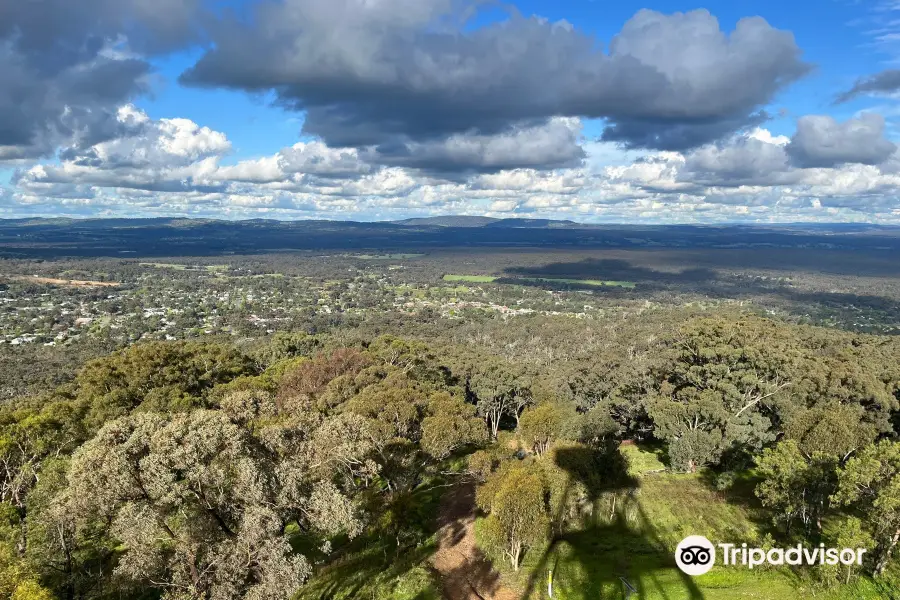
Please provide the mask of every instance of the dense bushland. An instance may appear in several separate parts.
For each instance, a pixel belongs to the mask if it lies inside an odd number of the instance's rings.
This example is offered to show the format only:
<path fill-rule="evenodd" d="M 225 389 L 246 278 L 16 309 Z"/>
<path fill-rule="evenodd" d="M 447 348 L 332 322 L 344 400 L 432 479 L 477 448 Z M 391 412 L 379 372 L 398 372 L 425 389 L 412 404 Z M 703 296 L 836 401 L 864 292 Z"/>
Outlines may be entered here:
<path fill-rule="evenodd" d="M 601 523 L 612 526 L 622 511 L 636 511 L 636 470 L 619 448 L 623 441 L 659 448 L 660 467 L 676 473 L 699 473 L 722 493 L 749 482 L 771 524 L 771 536 L 820 542 L 839 531 L 843 541 L 871 546 L 870 560 L 860 572 L 820 573 L 822 581 L 887 576 L 900 540 L 899 340 L 787 324 L 756 317 L 723 314 L 716 317 L 633 321 L 605 329 L 549 319 L 521 320 L 489 327 L 438 332 L 423 325 L 419 340 L 345 331 L 337 335 L 280 334 L 241 347 L 214 341 L 141 343 L 86 364 L 73 380 L 44 395 L 16 398 L 0 408 L 0 596 L 14 598 L 150 598 L 219 600 L 293 597 L 315 573 L 365 558 L 366 564 L 408 565 L 417 589 L 434 585 L 420 559 L 427 554 L 440 488 L 466 477 L 478 482 L 479 539 L 490 556 L 513 572 L 534 562 L 547 545 Z"/>

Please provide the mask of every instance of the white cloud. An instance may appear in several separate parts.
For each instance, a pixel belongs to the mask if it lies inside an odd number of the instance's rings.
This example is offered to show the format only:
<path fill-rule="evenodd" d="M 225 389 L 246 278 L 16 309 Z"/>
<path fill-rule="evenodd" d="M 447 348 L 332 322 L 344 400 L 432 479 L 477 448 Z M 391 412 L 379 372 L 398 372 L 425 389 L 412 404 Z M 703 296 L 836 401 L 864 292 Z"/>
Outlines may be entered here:
<path fill-rule="evenodd" d="M 288 181 L 301 181 L 303 175 L 312 175 L 327 178 L 354 178 L 373 172 L 373 167 L 360 159 L 358 151 L 352 148 L 333 149 L 319 142 L 301 142 L 280 151 L 272 156 L 242 161 L 234 165 L 219 167 L 213 176 L 216 180 L 227 181 L 239 181 L 253 183 L 272 183 Z"/>
<path fill-rule="evenodd" d="M 897 146 L 884 137 L 885 125 L 884 117 L 876 113 L 868 112 L 842 123 L 827 115 L 810 115 L 801 117 L 798 121 L 796 132 L 785 149 L 794 164 L 800 167 L 833 167 L 837 165 L 854 163 L 872 165 L 876 165 L 883 162 L 897 150 Z"/>
<path fill-rule="evenodd" d="M 802 168 L 791 164 L 787 152 L 791 139 L 758 128 L 719 144 L 706 145 L 688 153 L 623 151 L 605 144 L 587 143 L 587 160 L 580 167 L 551 170 L 516 168 L 449 181 L 415 169 L 371 165 L 357 149 L 331 148 L 318 141 L 301 142 L 270 155 L 223 165 L 231 145 L 226 135 L 184 119 L 154 119 L 128 105 L 117 112 L 121 136 L 17 172 L 11 189 L 0 188 L 0 215 L 60 214 L 83 215 L 168 215 L 291 218 L 393 219 L 416 215 L 451 214 L 486 214 L 600 221 L 705 222 L 735 221 L 866 220 L 900 223 L 900 156 L 896 153 L 880 165 L 842 164 L 832 167 Z"/>
<path fill-rule="evenodd" d="M 475 177 L 470 180 L 470 187 L 477 190 L 488 191 L 537 192 L 561 194 L 574 194 L 585 186 L 585 172 L 581 169 L 572 169 L 554 172 L 538 171 L 531 169 L 515 169 Z"/>
<path fill-rule="evenodd" d="M 502 213 L 514 211 L 518 207 L 518 203 L 514 200 L 499 200 L 491 203 L 489 210 L 492 212 L 500 212 Z"/>
<path fill-rule="evenodd" d="M 84 150 L 71 149 L 62 153 L 69 162 L 104 168 L 133 167 L 138 168 L 164 168 L 176 165 L 183 166 L 211 156 L 221 156 L 231 150 L 231 145 L 224 134 L 182 118 L 152 120 L 143 112 L 131 105 L 125 105 L 117 111 L 116 119 L 122 130 L 122 136 L 96 144 Z"/>
<path fill-rule="evenodd" d="M 790 137 L 781 135 L 776 136 L 769 131 L 765 129 L 757 127 L 750 131 L 747 135 L 748 138 L 758 140 L 763 142 L 780 146 L 785 146 L 790 143 Z"/>

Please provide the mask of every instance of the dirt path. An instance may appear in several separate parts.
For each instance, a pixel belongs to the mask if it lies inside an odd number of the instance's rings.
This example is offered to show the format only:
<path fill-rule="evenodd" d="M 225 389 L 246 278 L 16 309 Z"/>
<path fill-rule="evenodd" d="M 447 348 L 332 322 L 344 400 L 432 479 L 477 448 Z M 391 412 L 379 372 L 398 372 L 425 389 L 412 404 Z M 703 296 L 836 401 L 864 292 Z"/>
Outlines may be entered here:
<path fill-rule="evenodd" d="M 476 548 L 474 528 L 475 518 L 475 484 L 467 481 L 452 489 L 443 499 L 439 517 L 438 548 L 433 557 L 432 562 L 441 579 L 445 600 L 519 600 L 519 596 L 510 589 L 501 586 L 498 573 L 492 568 L 491 562 Z"/>

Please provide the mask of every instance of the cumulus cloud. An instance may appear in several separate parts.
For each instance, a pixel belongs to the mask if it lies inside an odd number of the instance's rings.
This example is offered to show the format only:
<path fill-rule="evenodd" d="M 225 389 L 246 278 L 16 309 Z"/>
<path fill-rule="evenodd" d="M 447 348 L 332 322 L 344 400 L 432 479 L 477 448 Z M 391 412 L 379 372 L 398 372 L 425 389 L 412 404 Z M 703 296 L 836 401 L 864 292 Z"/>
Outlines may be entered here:
<path fill-rule="evenodd" d="M 605 46 L 570 24 L 512 13 L 479 15 L 487 0 L 261 0 L 247 17 L 201 15 L 200 0 L 46 0 L 0 4 L 0 161 L 13 161 L 17 167 L 10 186 L 0 185 L 0 214 L 143 215 L 375 219 L 434 214 L 496 214 L 613 221 L 686 221 L 851 219 L 900 220 L 900 153 L 885 137 L 884 119 L 869 113 L 842 123 L 823 116 L 801 117 L 794 136 L 774 135 L 761 127 L 773 97 L 809 70 L 791 34 L 774 28 L 760 18 L 742 19 L 728 32 L 706 11 L 670 14 L 639 10 Z M 199 41 L 209 42 L 198 61 L 180 79 L 191 85 L 273 93 L 280 105 L 303 113 L 305 138 L 294 145 L 234 162 L 227 134 L 176 116 L 155 120 L 128 102 L 149 89 L 155 57 Z M 857 82 L 850 94 L 890 91 L 892 74 L 888 72 Z"/>
<path fill-rule="evenodd" d="M 568 169 L 549 172 L 532 169 L 514 169 L 491 174 L 484 174 L 470 180 L 469 188 L 473 190 L 480 190 L 484 192 L 526 192 L 560 194 L 575 194 L 584 187 L 586 174 L 580 169 Z"/>
<path fill-rule="evenodd" d="M 898 147 L 884 137 L 885 121 L 882 116 L 874 113 L 865 113 L 858 118 L 850 119 L 843 123 L 839 123 L 832 117 L 825 115 L 813 115 L 801 117 L 797 124 L 797 130 L 786 149 L 793 163 L 801 167 L 831 167 L 845 163 L 856 163 L 874 165 L 883 162 L 894 153 Z"/>
<path fill-rule="evenodd" d="M 287 196 L 378 197 L 405 196 L 420 184 L 412 175 L 403 169 L 374 166 L 362 161 L 356 148 L 334 149 L 316 141 L 298 143 L 271 156 L 224 165 L 221 160 L 231 151 L 231 143 L 224 134 L 186 119 L 162 119 L 154 121 L 132 105 L 125 105 L 116 112 L 120 136 L 83 149 L 69 149 L 61 153 L 59 164 L 39 164 L 16 172 L 13 182 L 32 196 L 64 197 L 67 188 L 86 190 L 108 189 L 126 192 L 126 197 L 143 199 L 143 193 L 170 194 L 188 194 L 197 201 L 210 194 L 230 194 L 243 199 L 243 206 L 251 206 L 250 198 L 267 198 L 257 204 L 273 206 L 276 198 L 283 200 Z"/>
<path fill-rule="evenodd" d="M 411 167 L 440 175 L 470 172 L 495 172 L 507 169 L 524 168 L 550 169 L 579 166 L 586 154 L 579 143 L 581 124 L 577 118 L 553 118 L 536 126 L 514 126 L 510 131 L 493 135 L 483 135 L 473 132 L 452 135 L 445 139 L 378 145 L 366 153 L 366 158 L 373 163 Z"/>
<path fill-rule="evenodd" d="M 489 207 L 489 212 L 492 213 L 498 212 L 499 213 L 503 213 L 515 211 L 519 204 L 516 200 L 498 200 L 491 203 Z"/>
<path fill-rule="evenodd" d="M 667 193 L 690 192 L 696 188 L 692 183 L 679 180 L 679 175 L 685 163 L 685 158 L 682 154 L 671 152 L 665 152 L 639 158 L 629 165 L 610 167 L 603 170 L 603 175 L 612 182 L 656 193 Z"/>
<path fill-rule="evenodd" d="M 231 145 L 224 134 L 199 125 L 187 119 L 164 119 L 154 122 L 143 112 L 130 105 L 125 105 L 116 112 L 116 119 L 120 136 L 82 149 L 77 147 L 65 149 L 61 155 L 62 159 L 74 165 L 100 167 L 107 170 L 120 168 L 139 169 L 157 169 L 190 164 L 207 157 L 221 155 L 231 150 Z"/>
<path fill-rule="evenodd" d="M 356 148 L 330 148 L 318 141 L 310 142 L 299 142 L 288 148 L 284 148 L 273 156 L 258 159 L 242 161 L 232 166 L 224 166 L 217 169 L 215 176 L 220 179 L 256 183 L 274 183 L 308 175 L 324 178 L 342 179 L 359 177 L 374 172 L 375 168 L 361 159 Z"/>
<path fill-rule="evenodd" d="M 96 56 L 86 62 L 63 67 L 52 73 L 39 73 L 8 45 L 0 42 L 0 79 L 4 83 L 0 87 L 0 160 L 24 159 L 49 154 L 62 144 L 83 145 L 110 136 L 115 122 L 115 106 L 145 89 L 144 78 L 148 70 L 148 64 L 139 60 L 111 58 Z"/>
<path fill-rule="evenodd" d="M 786 153 L 792 139 L 759 128 L 688 152 L 650 152 L 637 156 L 622 149 L 617 159 L 605 145 L 586 145 L 587 152 L 599 152 L 605 167 L 590 156 L 576 167 L 503 169 L 451 179 L 435 177 L 421 168 L 393 167 L 369 163 L 356 148 L 331 148 L 319 141 L 304 141 L 270 155 L 223 165 L 231 146 L 225 135 L 185 119 L 153 119 L 128 104 L 116 112 L 120 137 L 60 155 L 61 160 L 17 171 L 14 188 L 1 192 L 0 213 L 143 215 L 183 214 L 197 216 L 382 219 L 434 214 L 502 214 L 590 220 L 678 222 L 744 220 L 899 219 L 900 157 L 896 154 L 879 166 L 845 162 L 831 167 L 798 167 Z"/>
<path fill-rule="evenodd" d="M 136 50 L 151 53 L 163 52 L 181 47 L 188 42 L 199 39 L 197 22 L 200 0 L 81 0 L 74 2 L 67 0 L 43 0 L 39 2 L 4 2 L 0 7 L 0 37 L 7 39 L 16 50 L 29 57 L 41 57 L 50 63 L 42 66 L 52 69 L 62 63 L 75 64 L 96 55 L 101 46 L 101 40 L 126 34 Z"/>
<path fill-rule="evenodd" d="M 302 173 L 331 178 L 353 178 L 370 173 L 373 169 L 361 159 L 357 150 L 353 148 L 330 148 L 321 142 L 297 143 L 290 148 L 282 150 L 278 155 L 280 168 L 287 174 Z"/>
<path fill-rule="evenodd" d="M 17 183 L 35 190 L 42 186 L 65 184 L 93 185 L 105 187 L 124 187 L 163 192 L 179 191 L 203 186 L 194 184 L 195 180 L 208 180 L 215 170 L 217 158 L 230 150 L 231 145 L 224 134 L 199 125 L 187 119 L 162 119 L 154 122 L 143 112 L 129 104 L 118 109 L 115 114 L 116 130 L 120 134 L 116 138 L 96 143 L 86 148 L 70 147 L 60 153 L 60 165 L 43 164 L 19 171 L 15 178 Z"/>
<path fill-rule="evenodd" d="M 49 154 L 61 145 L 85 147 L 118 134 L 115 110 L 121 103 L 146 91 L 150 66 L 146 59 L 133 52 L 150 53 L 167 51 L 197 38 L 192 24 L 200 0 L 79 0 L 44 0 L 40 2 L 0 2 L 0 160 L 18 160 Z"/>
<path fill-rule="evenodd" d="M 894 166 L 899 159 L 895 155 L 888 161 L 877 166 L 843 161 L 829 167 L 800 167 L 793 164 L 786 150 L 790 144 L 785 136 L 774 136 L 763 129 L 734 137 L 726 143 L 708 145 L 689 153 L 655 153 L 626 166 L 610 167 L 604 170 L 602 180 L 642 190 L 658 204 L 689 206 L 692 213 L 722 211 L 715 206 L 728 206 L 730 215 L 744 214 L 742 218 L 763 218 L 769 220 L 862 219 L 878 218 L 896 220 L 895 212 L 899 206 L 900 177 Z M 840 208 L 840 213 L 826 212 Z M 738 208 L 746 213 L 734 213 Z"/>
<path fill-rule="evenodd" d="M 751 137 L 741 136 L 725 144 L 702 147 L 687 156 L 684 167 L 686 178 L 692 181 L 715 185 L 771 185 L 777 182 L 786 182 L 784 175 L 789 169 L 788 157 L 782 145 Z"/>
<path fill-rule="evenodd" d="M 809 71 L 790 33 L 773 28 L 761 18 L 742 19 L 730 34 L 722 31 L 716 18 L 704 10 L 667 15 L 644 9 L 636 14 L 603 52 L 594 39 L 566 23 L 512 15 L 500 22 L 473 28 L 470 20 L 481 2 L 440 0 L 288 0 L 262 3 L 252 19 L 221 21 L 211 35 L 215 44 L 182 78 L 183 83 L 258 91 L 274 90 L 283 106 L 307 112 L 303 129 L 334 147 L 382 146 L 385 163 L 405 166 L 411 159 L 402 149 L 422 143 L 435 157 L 454 136 L 474 136 L 471 147 L 481 144 L 477 136 L 512 136 L 524 127 L 547 126 L 553 117 L 603 118 L 608 123 L 603 138 L 634 147 L 682 149 L 703 144 L 765 119 L 761 109 L 778 91 Z M 535 167 L 531 154 L 498 161 L 497 169 L 514 166 Z M 549 152 L 548 169 L 572 158 L 571 146 L 564 152 Z M 460 160 L 461 170 L 473 168 Z"/>

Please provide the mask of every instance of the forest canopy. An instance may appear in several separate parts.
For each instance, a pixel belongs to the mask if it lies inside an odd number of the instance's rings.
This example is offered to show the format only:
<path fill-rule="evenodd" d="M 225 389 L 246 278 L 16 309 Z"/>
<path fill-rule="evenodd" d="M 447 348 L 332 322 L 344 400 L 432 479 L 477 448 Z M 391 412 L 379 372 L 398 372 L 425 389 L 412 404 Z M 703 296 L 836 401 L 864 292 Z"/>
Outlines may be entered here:
<path fill-rule="evenodd" d="M 292 598 L 315 572 L 350 555 L 360 540 L 389 539 L 398 555 L 426 542 L 435 514 L 416 515 L 417 496 L 451 477 L 468 477 L 477 483 L 477 503 L 485 516 L 478 537 L 490 556 L 518 571 L 523 559 L 553 538 L 578 529 L 601 500 L 615 512 L 620 492 L 636 485 L 618 446 L 638 443 L 660 448 L 663 467 L 674 472 L 707 472 L 723 484 L 753 472 L 755 492 L 780 535 L 822 540 L 828 518 L 853 518 L 860 535 L 870 536 L 874 550 L 865 572 L 878 577 L 893 563 L 900 530 L 898 436 L 900 399 L 899 340 L 790 324 L 754 316 L 694 316 L 668 327 L 648 322 L 625 324 L 601 337 L 595 330 L 568 344 L 565 329 L 537 319 L 516 332 L 521 341 L 539 330 L 545 342 L 508 344 L 501 328 L 479 344 L 460 343 L 456 333 L 420 339 L 389 336 L 281 334 L 247 345 L 216 341 L 140 343 L 86 363 L 72 380 L 43 395 L 17 397 L 0 408 L 0 596 L 12 598 L 153 598 L 205 600 Z M 549 361 L 546 348 L 561 348 Z"/>

